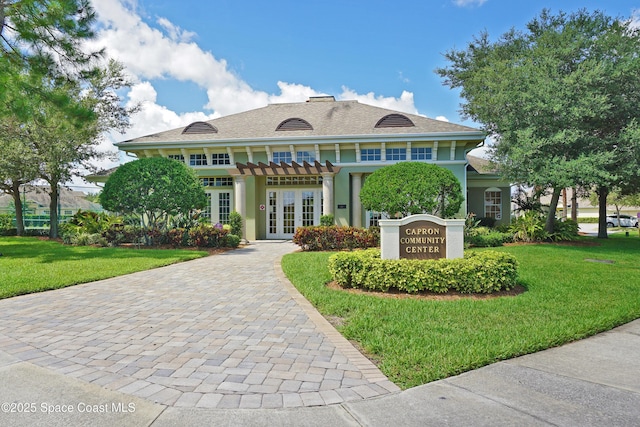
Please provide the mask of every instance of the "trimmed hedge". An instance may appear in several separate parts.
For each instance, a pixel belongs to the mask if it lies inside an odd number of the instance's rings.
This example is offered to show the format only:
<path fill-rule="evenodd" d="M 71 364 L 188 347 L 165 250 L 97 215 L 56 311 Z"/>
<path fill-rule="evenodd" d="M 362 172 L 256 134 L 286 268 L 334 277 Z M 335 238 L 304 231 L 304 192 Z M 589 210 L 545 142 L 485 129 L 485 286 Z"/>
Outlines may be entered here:
<path fill-rule="evenodd" d="M 367 248 L 375 247 L 379 245 L 379 229 L 375 227 L 368 228 L 370 229 L 345 226 L 332 226 L 320 226 L 298 227 L 293 237 L 293 242 L 298 245 L 305 251 L 313 251 L 350 250 L 358 248 L 362 249 Z"/>
<path fill-rule="evenodd" d="M 513 234 L 509 233 L 503 233 L 496 231 L 489 231 L 484 234 L 478 234 L 471 236 L 466 239 L 466 243 L 468 243 L 472 246 L 479 247 L 496 247 L 501 246 L 505 243 L 509 243 L 513 242 Z"/>
<path fill-rule="evenodd" d="M 577 220 L 578 223 L 591 223 L 596 224 L 599 222 L 599 218 L 597 217 L 578 217 Z"/>
<path fill-rule="evenodd" d="M 332 255 L 329 259 L 328 269 L 337 283 L 343 287 L 362 288 L 377 291 L 386 291 L 394 289 L 411 293 L 426 291 L 441 293 L 456 291 L 463 293 L 487 293 L 512 289 L 517 283 L 517 260 L 511 254 L 487 251 L 465 253 L 465 258 L 455 259 L 423 260 L 381 260 L 379 249 L 370 249 L 362 251 L 342 252 Z"/>

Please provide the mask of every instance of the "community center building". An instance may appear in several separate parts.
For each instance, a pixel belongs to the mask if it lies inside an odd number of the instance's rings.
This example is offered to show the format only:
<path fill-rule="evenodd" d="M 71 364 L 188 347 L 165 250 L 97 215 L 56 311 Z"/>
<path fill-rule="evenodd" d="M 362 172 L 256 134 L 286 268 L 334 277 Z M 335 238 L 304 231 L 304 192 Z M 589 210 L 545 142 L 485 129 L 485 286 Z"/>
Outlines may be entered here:
<path fill-rule="evenodd" d="M 403 161 L 417 161 L 435 164 L 451 170 L 460 182 L 468 203 L 461 208 L 460 217 L 471 211 L 479 217 L 492 217 L 500 221 L 509 220 L 510 186 L 491 173 L 469 165 L 467 153 L 483 143 L 486 134 L 473 128 L 376 107 L 353 101 L 337 101 L 331 96 L 311 97 L 307 102 L 276 104 L 203 122 L 195 122 L 184 127 L 129 140 L 117 144 L 118 148 L 139 158 L 161 156 L 184 162 L 196 171 L 206 190 L 210 203 L 204 214 L 214 223 L 226 223 L 230 212 L 237 211 L 245 220 L 244 239 L 290 239 L 298 226 L 318 225 L 322 214 L 333 214 L 337 225 L 367 226 L 376 225 L 382 214 L 364 210 L 359 199 L 359 193 L 369 174 L 384 166 Z"/>

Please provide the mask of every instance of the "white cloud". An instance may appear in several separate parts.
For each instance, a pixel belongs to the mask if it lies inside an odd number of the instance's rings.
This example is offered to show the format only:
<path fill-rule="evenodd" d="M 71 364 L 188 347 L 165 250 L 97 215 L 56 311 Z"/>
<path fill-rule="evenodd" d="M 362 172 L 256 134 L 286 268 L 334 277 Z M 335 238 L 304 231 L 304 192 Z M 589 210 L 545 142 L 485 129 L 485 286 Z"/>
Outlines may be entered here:
<path fill-rule="evenodd" d="M 196 34 L 181 29 L 163 17 L 157 21 L 165 32 L 151 27 L 143 21 L 137 12 L 137 5 L 136 1 L 116 0 L 102 0 L 94 4 L 101 24 L 96 46 L 105 46 L 109 55 L 120 61 L 131 75 L 134 82 L 139 83 L 148 82 L 143 86 L 138 87 L 136 97 L 143 91 L 150 91 L 148 80 L 161 78 L 192 82 L 205 89 L 209 100 L 202 108 L 211 111 L 216 115 L 226 115 L 264 106 L 270 103 L 293 102 L 300 102 L 314 96 L 323 94 L 310 87 L 294 83 L 278 82 L 279 94 L 271 94 L 255 90 L 228 68 L 227 62 L 202 49 L 194 42 L 190 41 Z M 372 93 L 362 95 L 343 87 L 343 93 L 338 96 L 339 99 L 355 99 L 371 104 L 412 113 L 417 113 L 413 100 L 413 94 L 405 91 L 399 98 L 378 96 Z M 140 119 L 149 119 L 146 109 L 151 109 L 158 116 L 164 107 L 155 105 L 155 99 L 145 99 L 142 112 L 134 119 L 134 129 Z M 165 120 L 157 123 L 166 123 L 170 114 L 167 109 L 162 115 Z M 177 118 L 173 117 L 168 121 L 173 121 Z"/>
<path fill-rule="evenodd" d="M 167 19 L 162 17 L 157 20 L 158 24 L 164 28 L 166 33 L 172 41 L 187 43 L 190 42 L 193 37 L 195 37 L 196 33 L 184 30 L 177 26 L 176 26 Z"/>
<path fill-rule="evenodd" d="M 453 0 L 453 2 L 456 6 L 461 7 L 479 7 L 483 5 L 487 0 Z"/>
<path fill-rule="evenodd" d="M 447 122 L 451 122 L 444 116 L 438 116 L 434 118 L 437 120 Z"/>
<path fill-rule="evenodd" d="M 147 81 L 136 84 L 132 87 L 128 95 L 127 106 L 131 107 L 137 104 L 141 106 L 140 111 L 132 117 L 132 127 L 125 133 L 124 138 L 120 135 L 120 139 L 129 139 L 183 126 L 196 121 L 203 121 L 215 118 L 216 114 L 206 114 L 202 112 L 192 112 L 179 114 L 167 108 L 156 103 L 157 95 L 155 88 Z"/>
<path fill-rule="evenodd" d="M 413 93 L 404 90 L 399 98 L 391 97 L 385 97 L 381 95 L 376 95 L 372 92 L 365 94 L 359 94 L 347 87 L 343 86 L 342 91 L 338 98 L 342 100 L 357 100 L 363 103 L 380 107 L 404 112 L 412 114 L 419 114 L 414 104 Z"/>
<path fill-rule="evenodd" d="M 631 17 L 629 21 L 631 27 L 636 29 L 640 29 L 640 9 L 634 9 L 632 12 Z"/>

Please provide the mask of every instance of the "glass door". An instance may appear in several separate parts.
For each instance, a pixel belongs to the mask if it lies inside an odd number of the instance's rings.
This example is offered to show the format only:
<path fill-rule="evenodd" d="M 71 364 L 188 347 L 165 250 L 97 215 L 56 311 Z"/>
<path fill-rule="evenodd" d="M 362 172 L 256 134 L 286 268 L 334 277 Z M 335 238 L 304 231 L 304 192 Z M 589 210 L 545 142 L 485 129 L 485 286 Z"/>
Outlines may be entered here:
<path fill-rule="evenodd" d="M 291 239 L 298 227 L 318 225 L 321 213 L 322 205 L 322 189 L 306 189 L 284 190 L 273 189 L 267 191 L 268 206 L 267 219 L 267 239 Z"/>

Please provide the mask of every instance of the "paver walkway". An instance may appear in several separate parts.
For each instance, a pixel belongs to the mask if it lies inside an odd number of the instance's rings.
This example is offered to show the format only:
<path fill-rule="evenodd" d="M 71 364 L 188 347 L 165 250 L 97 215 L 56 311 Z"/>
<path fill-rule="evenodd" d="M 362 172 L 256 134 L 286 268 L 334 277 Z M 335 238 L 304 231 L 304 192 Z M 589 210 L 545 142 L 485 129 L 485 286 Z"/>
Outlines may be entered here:
<path fill-rule="evenodd" d="M 290 242 L 260 242 L 235 251 L 148 271 L 49 292 L 0 300 L 0 350 L 17 358 L 71 377 L 169 406 L 216 408 L 277 408 L 324 405 L 360 400 L 395 392 L 399 389 L 331 327 L 281 275 L 277 263 L 281 256 L 296 249 Z"/>

